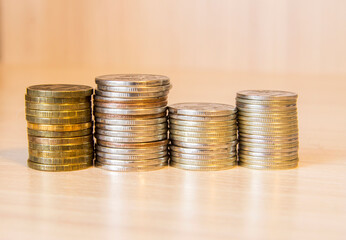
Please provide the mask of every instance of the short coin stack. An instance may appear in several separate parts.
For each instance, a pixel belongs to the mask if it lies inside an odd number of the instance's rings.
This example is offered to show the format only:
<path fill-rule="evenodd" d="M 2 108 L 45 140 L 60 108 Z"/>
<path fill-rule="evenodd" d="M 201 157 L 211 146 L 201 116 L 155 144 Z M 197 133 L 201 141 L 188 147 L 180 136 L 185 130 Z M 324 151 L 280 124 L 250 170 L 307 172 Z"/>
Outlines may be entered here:
<path fill-rule="evenodd" d="M 91 96 L 94 90 L 90 87 L 81 85 L 57 84 L 53 85 L 36 85 L 27 88 L 26 103 L 26 116 L 28 132 L 29 152 L 28 166 L 33 169 L 45 171 L 67 171 L 84 169 L 91 166 L 93 161 L 93 130 L 91 106 Z"/>
<path fill-rule="evenodd" d="M 171 144 L 170 149 L 171 166 L 187 170 L 222 170 L 234 167 L 237 163 L 236 151 L 237 139 L 236 111 L 234 106 L 224 104 L 206 103 L 181 103 L 169 106 L 169 128 Z"/>
<path fill-rule="evenodd" d="M 238 91 L 236 100 L 238 111 L 239 141 L 239 165 L 250 168 L 259 169 L 287 169 L 296 167 L 298 164 L 298 141 L 297 102 L 297 94 L 291 92 L 281 91 L 259 90 Z"/>
<path fill-rule="evenodd" d="M 115 75 L 107 75 L 96 77 L 97 88 L 94 101 L 95 129 L 95 136 L 97 141 L 96 148 L 96 166 L 106 170 L 117 171 L 145 171 L 161 169 L 167 165 L 169 157 L 167 147 L 168 143 L 167 136 L 167 97 L 168 93 L 171 88 L 170 80 L 166 76 L 142 74 L 138 75 L 134 74 L 117 74 Z"/>

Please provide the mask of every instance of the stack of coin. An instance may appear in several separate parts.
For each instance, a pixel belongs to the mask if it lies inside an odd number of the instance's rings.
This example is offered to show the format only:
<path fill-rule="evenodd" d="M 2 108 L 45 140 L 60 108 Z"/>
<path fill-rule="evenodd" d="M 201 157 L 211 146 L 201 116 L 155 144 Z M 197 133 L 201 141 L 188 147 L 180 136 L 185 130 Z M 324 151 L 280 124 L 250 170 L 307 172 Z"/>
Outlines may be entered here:
<path fill-rule="evenodd" d="M 169 157 L 167 147 L 168 143 L 167 136 L 167 97 L 168 93 L 171 88 L 170 80 L 166 76 L 142 74 L 138 75 L 134 74 L 116 74 L 96 77 L 97 88 L 94 100 L 95 132 L 95 136 L 97 141 L 96 148 L 96 166 L 106 170 L 117 171 L 145 171 L 161 169 L 167 165 Z"/>
<path fill-rule="evenodd" d="M 182 103 L 169 106 L 169 131 L 171 143 L 170 146 L 170 164 L 171 166 L 187 170 L 222 170 L 234 167 L 237 163 L 236 151 L 237 139 L 236 111 L 234 106 L 224 104 L 206 103 Z"/>
<path fill-rule="evenodd" d="M 260 90 L 238 91 L 236 100 L 238 111 L 239 143 L 239 165 L 250 168 L 259 169 L 287 169 L 296 167 L 298 164 L 298 141 L 297 102 L 297 94 L 291 92 L 281 91 Z"/>
<path fill-rule="evenodd" d="M 56 84 L 52 85 L 38 85 L 27 87 L 26 104 L 26 116 L 28 132 L 29 152 L 28 166 L 33 169 L 45 171 L 67 171 L 84 169 L 92 165 L 93 159 L 93 130 L 91 106 L 91 96 L 94 90 L 90 87 L 82 85 Z"/>

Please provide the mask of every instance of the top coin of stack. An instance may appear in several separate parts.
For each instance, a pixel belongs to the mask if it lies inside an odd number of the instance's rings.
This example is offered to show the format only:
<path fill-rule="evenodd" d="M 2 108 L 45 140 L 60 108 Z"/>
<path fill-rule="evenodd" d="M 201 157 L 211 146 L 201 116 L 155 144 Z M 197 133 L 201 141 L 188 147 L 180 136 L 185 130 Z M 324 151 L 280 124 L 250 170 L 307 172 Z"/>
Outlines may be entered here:
<path fill-rule="evenodd" d="M 236 102 L 238 110 L 239 144 L 239 164 L 245 167 L 257 169 L 287 169 L 296 167 L 298 164 L 298 140 L 297 101 L 297 94 L 290 92 L 282 91 L 260 90 L 250 90 L 237 92 Z"/>
<path fill-rule="evenodd" d="M 28 131 L 29 153 L 28 166 L 33 169 L 47 171 L 66 171 L 83 169 L 92 166 L 93 156 L 93 131 L 91 107 L 91 96 L 93 92 L 92 87 L 81 85 L 55 84 L 29 86 L 27 89 L 26 102 L 26 116 Z"/>
<path fill-rule="evenodd" d="M 166 116 L 167 96 L 171 86 L 169 79 L 165 76 L 156 75 L 134 74 L 115 74 L 96 77 L 97 88 L 94 100 L 95 130 L 95 136 L 97 140 L 96 151 L 96 166 L 106 170 L 121 171 L 144 171 L 160 169 L 167 165 L 168 159 L 167 146 L 168 142 L 167 137 L 167 120 Z"/>
<path fill-rule="evenodd" d="M 237 138 L 236 115 L 236 111 L 234 106 L 224 104 L 206 103 L 182 103 L 169 106 L 169 128 L 171 144 L 170 147 L 171 166 L 187 170 L 222 170 L 231 168 L 236 165 L 236 152 Z"/>

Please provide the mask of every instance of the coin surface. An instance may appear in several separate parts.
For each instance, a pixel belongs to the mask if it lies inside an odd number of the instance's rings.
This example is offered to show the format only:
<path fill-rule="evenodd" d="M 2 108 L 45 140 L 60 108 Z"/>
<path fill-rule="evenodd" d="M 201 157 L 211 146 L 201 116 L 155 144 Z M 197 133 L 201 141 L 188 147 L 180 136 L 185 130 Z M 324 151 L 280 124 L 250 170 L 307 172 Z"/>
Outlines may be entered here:
<path fill-rule="evenodd" d="M 42 85 L 37 85 L 31 86 L 27 88 L 27 95 L 35 97 L 43 97 L 64 98 L 71 98 L 82 97 L 91 96 L 93 93 L 93 88 L 83 85 L 61 84 L 40 84 Z"/>
<path fill-rule="evenodd" d="M 26 101 L 26 108 L 29 109 L 41 110 L 58 111 L 75 110 L 90 109 L 91 107 L 91 102 L 84 102 L 72 104 L 55 104 L 41 103 L 37 103 Z"/>
<path fill-rule="evenodd" d="M 103 135 L 96 133 L 95 136 L 98 140 L 101 140 L 109 142 L 131 143 L 152 142 L 155 141 L 160 141 L 166 139 L 167 139 L 167 134 L 160 134 L 151 136 L 141 137 L 115 137 Z"/>
<path fill-rule="evenodd" d="M 91 116 L 91 109 L 76 110 L 62 111 L 41 110 L 28 109 L 26 109 L 26 114 L 27 116 L 31 116 L 43 118 L 71 118 L 76 117 L 76 118 L 80 117 Z"/>
<path fill-rule="evenodd" d="M 163 164 L 163 165 L 167 165 L 169 157 L 167 156 L 162 157 L 158 158 L 149 159 L 143 160 L 128 160 L 112 159 L 108 159 L 97 156 L 96 159 L 96 163 L 103 164 L 118 166 L 127 167 L 138 167 L 151 166 L 155 166 Z"/>
<path fill-rule="evenodd" d="M 122 115 L 150 115 L 157 114 L 166 113 L 166 107 L 156 108 L 146 108 L 140 109 L 142 108 L 132 109 L 122 109 L 106 108 L 96 107 L 94 108 L 95 112 L 110 114 Z"/>
<path fill-rule="evenodd" d="M 168 142 L 168 140 L 166 139 L 158 141 L 149 142 L 131 143 L 112 142 L 99 139 L 97 139 L 97 144 L 102 146 L 116 148 L 136 149 L 146 149 L 155 147 L 160 146 L 167 146 Z"/>
<path fill-rule="evenodd" d="M 169 118 L 172 119 L 182 120 L 189 121 L 200 121 L 204 122 L 209 121 L 217 122 L 221 122 L 235 120 L 236 118 L 236 116 L 235 115 L 223 116 L 192 116 L 173 114 L 169 114 Z"/>
<path fill-rule="evenodd" d="M 236 109 L 234 106 L 225 104 L 211 103 L 197 103 L 193 102 L 195 103 L 181 103 L 170 105 L 168 109 L 171 114 L 187 115 L 192 116 L 226 116 L 231 115 L 236 113 Z"/>
<path fill-rule="evenodd" d="M 168 91 L 160 92 L 150 92 L 136 93 L 130 92 L 132 93 L 122 92 L 112 92 L 97 90 L 95 90 L 95 94 L 98 96 L 113 98 L 128 98 L 133 99 L 140 98 L 138 99 L 145 98 L 157 98 L 166 96 L 168 93 Z"/>
<path fill-rule="evenodd" d="M 185 170 L 198 171 L 214 171 L 227 170 L 235 167 L 237 163 L 233 162 L 228 164 L 223 164 L 203 166 L 197 165 L 199 166 L 193 165 L 183 164 L 172 161 L 170 161 L 170 166 L 181 169 Z"/>
<path fill-rule="evenodd" d="M 167 96 L 154 97 L 146 98 L 130 98 L 112 97 L 107 97 L 96 95 L 94 95 L 94 102 L 104 102 L 108 103 L 133 104 L 142 104 L 151 103 L 149 104 L 165 101 L 167 101 Z"/>
<path fill-rule="evenodd" d="M 135 155 L 148 154 L 160 152 L 165 151 L 167 151 L 167 145 L 155 146 L 144 148 L 121 148 L 109 147 L 105 147 L 101 145 L 96 145 L 96 150 L 102 152 L 116 154 L 131 155 Z"/>
<path fill-rule="evenodd" d="M 168 102 L 166 101 L 143 103 L 112 103 L 95 101 L 94 104 L 97 107 L 111 108 L 120 109 L 134 109 L 138 108 L 140 109 L 153 108 L 166 107 Z"/>
<path fill-rule="evenodd" d="M 163 129 L 154 131 L 136 131 L 138 132 L 132 131 L 113 131 L 96 128 L 95 133 L 107 136 L 122 137 L 129 137 L 133 138 L 138 137 L 148 137 L 157 135 L 162 134 L 167 134 L 167 129 Z"/>
<path fill-rule="evenodd" d="M 137 120 L 154 119 L 161 118 L 166 116 L 166 112 L 164 112 L 156 114 L 138 115 L 128 115 L 114 114 L 110 114 L 104 113 L 94 112 L 94 116 L 98 118 L 121 120 Z"/>
<path fill-rule="evenodd" d="M 104 75 L 96 77 L 95 82 L 96 80 L 96 84 L 100 85 L 109 86 L 156 86 L 169 85 L 170 81 L 168 77 L 162 75 L 144 74 L 111 74 L 107 75 Z"/>
<path fill-rule="evenodd" d="M 98 85 L 98 90 L 105 91 L 115 92 L 132 93 L 140 93 L 159 92 L 165 92 L 171 89 L 172 87 L 172 85 L 168 84 L 167 85 L 157 86 L 114 86 Z"/>
<path fill-rule="evenodd" d="M 55 138 L 41 137 L 37 137 L 28 135 L 28 141 L 32 143 L 43 144 L 57 145 L 74 144 L 80 144 L 89 143 L 93 141 L 93 136 L 91 135 L 79 137 L 63 138 Z"/>
<path fill-rule="evenodd" d="M 76 164 L 83 163 L 87 163 L 92 161 L 94 157 L 94 156 L 93 152 L 92 154 L 87 154 L 80 156 L 68 156 L 70 157 L 62 156 L 54 157 L 46 156 L 48 157 L 34 156 L 30 154 L 29 155 L 29 160 L 36 163 L 47 164 L 57 165 Z"/>
<path fill-rule="evenodd" d="M 90 103 L 91 99 L 91 97 L 90 96 L 86 97 L 65 98 L 61 98 L 45 97 L 34 97 L 26 95 L 25 94 L 25 99 L 26 101 L 31 103 L 48 104 L 66 104 L 85 103 Z"/>
<path fill-rule="evenodd" d="M 167 151 L 158 152 L 143 154 L 139 155 L 131 154 L 115 154 L 98 151 L 97 150 L 96 155 L 105 159 L 120 160 L 133 160 L 131 161 L 140 160 L 145 161 L 145 160 L 161 158 L 162 157 L 167 156 Z"/>
<path fill-rule="evenodd" d="M 60 171 L 69 171 L 80 170 L 88 168 L 92 166 L 92 161 L 87 162 L 83 163 L 72 164 L 62 165 L 44 164 L 36 163 L 29 160 L 27 161 L 28 167 L 29 167 L 36 170 L 47 171 L 57 172 Z"/>
<path fill-rule="evenodd" d="M 125 125 L 113 125 L 100 123 L 96 123 L 95 125 L 97 129 L 110 130 L 108 131 L 133 132 L 153 131 L 160 131 L 165 130 L 165 132 L 167 132 L 168 124 L 166 123 L 155 124 L 147 125 L 135 125 L 131 126 Z"/>
<path fill-rule="evenodd" d="M 274 90 L 245 90 L 237 93 L 237 98 L 242 98 L 254 100 L 286 100 L 297 99 L 298 95 L 295 93 L 286 91 Z"/>
<path fill-rule="evenodd" d="M 129 126 L 134 126 L 141 125 L 139 126 L 148 125 L 152 125 L 164 123 L 167 123 L 167 119 L 166 117 L 162 117 L 149 119 L 109 119 L 98 117 L 95 118 L 96 123 L 108 124 L 109 125 Z"/>
<path fill-rule="evenodd" d="M 94 146 L 93 142 L 89 142 L 82 144 L 74 144 L 58 145 L 40 144 L 29 142 L 28 145 L 29 145 L 29 149 L 41 151 L 53 151 L 57 152 L 75 150 L 79 150 L 84 149 L 84 150 L 88 149 L 89 150 L 93 150 Z"/>
<path fill-rule="evenodd" d="M 37 124 L 28 122 L 27 125 L 28 128 L 33 130 L 44 131 L 56 131 L 60 132 L 65 131 L 78 131 L 90 128 L 93 126 L 92 123 L 93 122 L 81 123 L 82 124 L 58 125 L 41 124 Z"/>
<path fill-rule="evenodd" d="M 100 163 L 99 161 L 95 161 L 95 166 L 102 169 L 111 171 L 126 172 L 133 172 L 150 171 L 159 170 L 164 168 L 169 164 L 165 163 L 162 163 L 154 165 L 140 166 L 121 166 L 106 164 Z"/>
<path fill-rule="evenodd" d="M 31 123 L 44 124 L 52 125 L 57 124 L 66 124 L 70 125 L 71 124 L 86 123 L 91 122 L 91 115 L 87 116 L 79 117 L 58 118 L 45 118 L 27 115 L 26 116 L 26 120 Z"/>

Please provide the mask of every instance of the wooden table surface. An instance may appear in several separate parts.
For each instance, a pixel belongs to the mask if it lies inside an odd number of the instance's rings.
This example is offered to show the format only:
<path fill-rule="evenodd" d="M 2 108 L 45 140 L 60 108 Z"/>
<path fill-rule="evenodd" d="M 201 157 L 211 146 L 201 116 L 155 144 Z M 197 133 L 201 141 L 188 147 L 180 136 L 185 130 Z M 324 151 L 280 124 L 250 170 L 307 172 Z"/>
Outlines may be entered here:
<path fill-rule="evenodd" d="M 54 173 L 35 171 L 27 167 L 26 128 L 24 113 L 24 95 L 26 86 L 41 83 L 82 83 L 94 86 L 93 76 L 106 73 L 133 71 L 133 69 L 104 69 L 76 68 L 70 69 L 0 66 L 0 206 L 0 240 L 22 239 L 195 239 L 346 239 L 346 143 L 345 80 L 340 76 L 280 76 L 276 75 L 202 72 L 177 72 L 160 69 L 161 73 L 169 75 L 174 86 L 170 95 L 170 103 L 189 101 L 208 101 L 234 104 L 235 91 L 246 89 L 279 89 L 299 92 L 300 164 L 297 169 L 280 171 L 260 171 L 237 167 L 231 170 L 215 172 L 193 172 L 170 168 L 157 171 L 140 173 L 125 173 L 109 172 L 95 168 L 79 171 Z"/>

